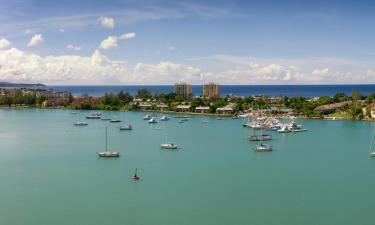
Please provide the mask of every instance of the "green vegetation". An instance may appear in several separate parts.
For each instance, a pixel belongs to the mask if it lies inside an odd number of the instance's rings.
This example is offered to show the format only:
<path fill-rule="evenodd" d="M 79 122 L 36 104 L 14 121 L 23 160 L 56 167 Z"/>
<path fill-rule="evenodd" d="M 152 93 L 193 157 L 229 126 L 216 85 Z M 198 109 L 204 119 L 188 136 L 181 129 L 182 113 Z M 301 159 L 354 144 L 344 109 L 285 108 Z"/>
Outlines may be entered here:
<path fill-rule="evenodd" d="M 87 95 L 83 95 L 79 97 L 74 97 L 71 95 L 63 101 L 58 101 L 37 95 L 32 92 L 26 94 L 19 90 L 13 91 L 9 94 L 5 95 L 0 95 L 0 105 L 7 106 L 17 106 L 22 105 L 34 107 L 51 106 L 53 107 L 60 106 L 68 108 L 86 110 L 139 110 L 143 109 L 152 110 L 159 110 L 158 105 L 167 105 L 166 111 L 175 111 L 179 104 L 190 105 L 190 111 L 194 112 L 196 107 L 203 106 L 209 107 L 208 113 L 215 113 L 218 108 L 227 106 L 229 103 L 234 107 L 232 113 L 236 114 L 250 110 L 254 107 L 255 110 L 260 109 L 268 109 L 268 113 L 276 114 L 285 113 L 281 109 L 291 109 L 296 116 L 311 117 L 346 117 L 357 120 L 370 117 L 372 108 L 371 104 L 375 102 L 375 93 L 364 96 L 358 92 L 354 92 L 349 96 L 344 93 L 337 93 L 333 97 L 327 96 L 323 96 L 311 99 L 300 96 L 295 96 L 291 97 L 281 96 L 274 98 L 267 96 L 260 96 L 238 97 L 228 96 L 210 99 L 201 97 L 195 97 L 191 99 L 186 99 L 174 93 L 153 94 L 146 89 L 140 89 L 134 97 L 127 92 L 108 93 L 100 97 L 91 97 Z M 50 104 L 46 103 L 53 102 Z"/>

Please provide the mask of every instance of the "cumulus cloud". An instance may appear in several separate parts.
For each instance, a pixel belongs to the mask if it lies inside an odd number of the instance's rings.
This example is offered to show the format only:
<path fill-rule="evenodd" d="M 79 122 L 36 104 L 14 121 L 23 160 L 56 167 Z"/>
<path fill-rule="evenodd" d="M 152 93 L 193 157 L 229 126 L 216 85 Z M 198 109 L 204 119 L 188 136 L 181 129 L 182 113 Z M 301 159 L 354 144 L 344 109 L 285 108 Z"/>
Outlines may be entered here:
<path fill-rule="evenodd" d="M 58 31 L 62 33 L 65 32 L 65 29 L 61 28 L 59 28 Z"/>
<path fill-rule="evenodd" d="M 75 50 L 76 51 L 80 51 L 82 48 L 82 46 L 76 46 L 72 44 L 68 44 L 67 47 L 69 49 Z"/>
<path fill-rule="evenodd" d="M 114 19 L 109 17 L 101 17 L 100 16 L 99 21 L 103 27 L 111 29 L 113 29 L 115 25 Z"/>
<path fill-rule="evenodd" d="M 49 84 L 117 84 L 121 83 L 130 84 L 171 84 L 175 82 L 184 81 L 199 84 L 209 81 L 214 81 L 223 84 L 300 84 L 323 83 L 375 83 L 375 70 L 371 69 L 364 71 L 353 72 L 349 71 L 343 72 L 331 70 L 331 68 L 325 67 L 311 69 L 301 68 L 295 65 L 272 63 L 267 64 L 259 63 L 250 63 L 245 67 L 215 72 L 205 71 L 196 67 L 166 61 L 155 64 L 138 63 L 133 66 L 129 66 L 123 62 L 111 60 L 105 56 L 97 49 L 92 55 L 86 57 L 75 55 L 47 56 L 43 57 L 39 55 L 25 52 L 14 48 L 4 50 L 0 50 L 0 80 L 19 82 L 41 82 Z"/>
<path fill-rule="evenodd" d="M 6 39 L 2 38 L 0 40 L 0 49 L 6 48 L 10 46 L 11 44 L 11 42 Z"/>
<path fill-rule="evenodd" d="M 35 34 L 30 40 L 27 45 L 29 47 L 31 47 L 36 46 L 42 43 L 44 39 L 43 38 L 42 34 Z"/>
<path fill-rule="evenodd" d="M 134 38 L 136 37 L 136 33 L 132 32 L 128 33 L 126 33 L 120 36 L 119 39 L 121 40 L 125 40 L 129 39 Z"/>
<path fill-rule="evenodd" d="M 118 44 L 117 43 L 118 38 L 115 36 L 109 36 L 101 42 L 99 47 L 102 49 L 108 50 L 107 49 L 117 48 Z"/>
<path fill-rule="evenodd" d="M 152 64 L 138 63 L 132 68 L 127 68 L 123 62 L 114 61 L 109 59 L 97 49 L 90 57 L 85 57 L 74 55 L 50 56 L 43 57 L 36 54 L 28 53 L 22 51 L 15 48 L 10 48 L 12 49 L 0 51 L 0 80 L 19 82 L 42 82 L 50 84 L 116 84 L 120 83 L 135 84 L 168 84 L 179 81 L 198 82 L 201 78 L 201 73 L 200 69 L 185 65 L 177 64 L 169 62 L 164 62 L 157 64 Z"/>

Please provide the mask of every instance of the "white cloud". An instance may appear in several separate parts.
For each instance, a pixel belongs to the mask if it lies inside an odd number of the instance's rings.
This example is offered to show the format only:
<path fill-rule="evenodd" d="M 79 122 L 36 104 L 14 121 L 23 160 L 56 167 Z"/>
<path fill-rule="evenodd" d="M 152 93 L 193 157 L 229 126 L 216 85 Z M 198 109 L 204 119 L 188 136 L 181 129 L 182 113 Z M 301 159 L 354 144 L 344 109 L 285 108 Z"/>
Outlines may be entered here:
<path fill-rule="evenodd" d="M 12 49 L 0 51 L 0 80 L 19 82 L 41 82 L 49 84 L 117 84 L 121 83 L 134 84 L 153 84 L 157 83 L 164 84 L 168 84 L 179 81 L 189 81 L 199 82 L 201 73 L 200 69 L 185 65 L 177 64 L 169 62 L 164 62 L 157 64 L 151 64 L 139 63 L 134 66 L 134 68 L 128 69 L 123 62 L 113 61 L 106 57 L 97 49 L 90 57 L 85 57 L 74 55 L 50 56 L 43 57 L 36 54 L 27 53 L 17 49 L 11 48 Z"/>
<path fill-rule="evenodd" d="M 121 40 L 125 40 L 129 39 L 134 38 L 136 37 L 136 33 L 132 32 L 128 33 L 126 33 L 120 36 L 119 39 Z"/>
<path fill-rule="evenodd" d="M 31 34 L 35 32 L 31 29 L 29 28 L 25 30 L 25 34 Z"/>
<path fill-rule="evenodd" d="M 238 68 L 216 72 L 206 71 L 196 67 L 170 62 L 163 62 L 155 64 L 138 63 L 133 66 L 127 66 L 124 62 L 111 60 L 105 56 L 98 50 L 88 57 L 73 55 L 49 56 L 43 57 L 37 54 L 27 53 L 17 49 L 13 48 L 6 50 L 0 50 L 0 80 L 19 82 L 41 82 L 49 84 L 119 84 L 123 83 L 128 84 L 172 84 L 175 82 L 184 81 L 199 84 L 209 81 L 214 81 L 223 84 L 308 84 L 315 83 L 319 84 L 352 83 L 375 83 L 375 70 L 371 69 L 364 71 L 355 72 L 351 71 L 342 72 L 338 71 L 333 71 L 329 68 L 316 68 L 311 70 L 303 69 L 298 66 L 274 63 L 269 64 L 251 63 L 242 68 Z"/>
<path fill-rule="evenodd" d="M 11 44 L 11 42 L 6 39 L 2 38 L 0 40 L 0 49 L 6 48 L 10 46 Z"/>
<path fill-rule="evenodd" d="M 99 47 L 102 49 L 108 50 L 107 49 L 117 48 L 118 44 L 117 43 L 117 39 L 119 39 L 115 36 L 109 36 L 101 42 Z"/>
<path fill-rule="evenodd" d="M 37 46 L 38 45 L 42 43 L 43 42 L 43 38 L 42 34 L 35 34 L 30 40 L 28 44 L 26 45 L 29 47 Z"/>
<path fill-rule="evenodd" d="M 58 31 L 62 33 L 65 32 L 65 29 L 61 28 L 59 28 Z"/>
<path fill-rule="evenodd" d="M 67 47 L 69 49 L 75 50 L 76 51 L 80 51 L 82 48 L 82 46 L 76 46 L 72 44 L 68 44 Z"/>
<path fill-rule="evenodd" d="M 103 27 L 113 29 L 115 25 L 114 19 L 109 17 L 101 17 L 100 16 L 99 21 Z"/>
<path fill-rule="evenodd" d="M 174 46 L 169 45 L 165 47 L 167 48 L 167 49 L 171 51 L 177 50 L 176 49 L 176 47 Z"/>

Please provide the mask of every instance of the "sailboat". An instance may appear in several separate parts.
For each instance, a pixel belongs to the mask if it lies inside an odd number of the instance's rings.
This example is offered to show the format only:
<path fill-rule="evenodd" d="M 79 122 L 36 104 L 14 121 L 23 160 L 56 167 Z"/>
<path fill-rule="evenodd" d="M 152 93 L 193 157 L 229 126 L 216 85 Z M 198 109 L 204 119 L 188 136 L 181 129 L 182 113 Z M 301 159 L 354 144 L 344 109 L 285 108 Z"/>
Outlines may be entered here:
<path fill-rule="evenodd" d="M 268 152 L 272 151 L 272 146 L 267 144 L 262 143 L 262 140 L 259 140 L 259 144 L 257 146 L 256 144 L 256 148 L 255 151 L 260 152 Z M 263 129 L 261 126 L 261 137 L 263 134 Z"/>
<path fill-rule="evenodd" d="M 105 138 L 106 136 L 105 141 L 105 151 L 101 152 L 99 152 L 97 153 L 99 157 L 119 157 L 120 155 L 121 154 L 117 151 L 109 151 L 108 148 L 107 128 L 106 126 Z"/>
<path fill-rule="evenodd" d="M 88 123 L 80 120 L 80 114 L 78 114 L 78 121 L 73 124 L 76 126 L 84 126 L 88 125 Z"/>
<path fill-rule="evenodd" d="M 372 135 L 370 147 L 368 155 L 370 157 L 375 157 L 375 151 L 373 149 L 374 140 L 375 132 L 375 125 L 373 128 L 373 133 Z"/>
<path fill-rule="evenodd" d="M 132 128 L 131 124 L 123 124 L 121 125 L 120 125 L 119 129 L 122 130 L 132 130 Z"/>
<path fill-rule="evenodd" d="M 165 143 L 160 144 L 160 147 L 164 149 L 177 149 L 178 147 L 179 146 L 173 143 L 168 142 L 167 140 L 167 136 L 165 133 Z"/>
<path fill-rule="evenodd" d="M 139 180 L 140 178 L 137 174 L 137 169 L 136 167 L 135 173 L 132 178 L 134 180 Z"/>

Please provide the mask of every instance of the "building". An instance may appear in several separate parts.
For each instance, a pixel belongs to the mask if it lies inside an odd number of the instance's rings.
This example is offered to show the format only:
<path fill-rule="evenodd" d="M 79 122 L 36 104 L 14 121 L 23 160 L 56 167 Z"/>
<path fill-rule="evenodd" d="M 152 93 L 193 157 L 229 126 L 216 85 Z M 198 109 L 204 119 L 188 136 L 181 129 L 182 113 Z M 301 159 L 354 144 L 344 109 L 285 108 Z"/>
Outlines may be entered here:
<path fill-rule="evenodd" d="M 211 107 L 205 106 L 199 106 L 195 108 L 195 112 L 200 113 L 205 113 L 209 112 L 210 108 Z"/>
<path fill-rule="evenodd" d="M 318 106 L 314 108 L 314 111 L 319 112 L 323 114 L 328 114 L 336 112 L 338 110 L 347 106 L 352 102 L 350 101 L 346 101 L 342 102 L 329 104 Z"/>
<path fill-rule="evenodd" d="M 176 83 L 174 86 L 174 90 L 175 94 L 176 94 L 185 98 L 186 98 L 186 99 L 191 97 L 192 95 L 192 86 L 191 84 L 187 84 L 187 83 L 182 82 L 180 83 Z"/>
<path fill-rule="evenodd" d="M 236 105 L 235 103 L 229 103 L 229 104 L 223 107 L 218 108 L 216 109 L 216 113 L 223 114 L 230 114 L 234 112 Z"/>
<path fill-rule="evenodd" d="M 190 110 L 191 106 L 192 105 L 179 105 L 176 107 L 176 111 L 179 112 L 188 112 Z"/>
<path fill-rule="evenodd" d="M 212 98 L 216 98 L 220 97 L 220 85 L 218 84 L 213 83 L 203 84 L 203 97 Z"/>

